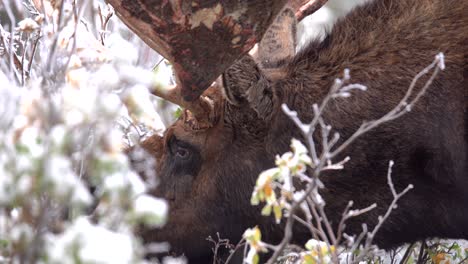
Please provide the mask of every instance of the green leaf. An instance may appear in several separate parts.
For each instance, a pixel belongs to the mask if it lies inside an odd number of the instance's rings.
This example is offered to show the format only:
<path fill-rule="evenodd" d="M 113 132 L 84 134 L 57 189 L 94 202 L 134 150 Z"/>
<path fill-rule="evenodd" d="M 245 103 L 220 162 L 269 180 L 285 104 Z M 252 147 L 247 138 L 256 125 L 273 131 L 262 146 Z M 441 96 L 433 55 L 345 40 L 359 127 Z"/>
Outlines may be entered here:
<path fill-rule="evenodd" d="M 8 241 L 4 239 L 0 239 L 0 247 L 2 248 L 6 248 L 9 244 L 9 242 Z"/>
<path fill-rule="evenodd" d="M 182 108 L 178 107 L 174 113 L 174 116 L 176 119 L 180 118 L 183 112 L 183 109 Z"/>
<path fill-rule="evenodd" d="M 29 154 L 29 148 L 26 146 L 22 144 L 15 144 L 16 151 L 20 154 Z"/>

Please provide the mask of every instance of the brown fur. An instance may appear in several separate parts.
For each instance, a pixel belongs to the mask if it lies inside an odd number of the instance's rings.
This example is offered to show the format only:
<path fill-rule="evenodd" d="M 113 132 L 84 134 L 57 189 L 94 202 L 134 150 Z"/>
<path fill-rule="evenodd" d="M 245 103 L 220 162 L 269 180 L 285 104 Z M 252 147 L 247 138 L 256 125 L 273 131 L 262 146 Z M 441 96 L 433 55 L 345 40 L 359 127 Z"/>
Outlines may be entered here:
<path fill-rule="evenodd" d="M 403 199 L 378 234 L 375 242 L 382 248 L 390 248 L 403 243 L 431 237 L 468 238 L 467 106 L 468 84 L 467 77 L 468 61 L 468 1 L 444 0 L 378 0 L 356 9 L 338 23 L 324 42 L 313 42 L 291 59 L 283 54 L 274 62 L 281 72 L 271 75 L 247 56 L 225 71 L 224 82 L 228 100 L 222 102 L 224 106 L 223 118 L 215 127 L 200 131 L 189 131 L 180 120 L 169 128 L 163 139 L 153 137 L 142 143 L 143 147 L 158 160 L 157 173 L 161 182 L 152 194 L 169 199 L 170 208 L 169 223 L 161 230 L 142 230 L 144 241 L 169 241 L 175 254 L 185 253 L 193 262 L 211 256 L 210 245 L 205 238 L 218 232 L 235 243 L 246 228 L 259 225 L 267 242 L 277 241 L 282 236 L 281 225 L 276 225 L 271 218 L 261 217 L 259 208 L 250 206 L 249 200 L 256 178 L 261 171 L 274 166 L 273 157 L 287 151 L 292 137 L 300 138 L 300 133 L 291 121 L 281 112 L 280 106 L 283 102 L 298 112 L 303 121 L 311 120 L 311 105 L 322 100 L 335 79 L 347 68 L 351 69 L 352 82 L 367 85 L 368 92 L 355 94 L 351 98 L 333 100 L 323 116 L 344 139 L 348 138 L 363 121 L 379 118 L 400 101 L 414 76 L 432 61 L 438 52 L 444 52 L 447 68 L 439 76 L 411 112 L 370 132 L 356 141 L 343 155 L 350 156 L 351 160 L 342 171 L 324 174 L 322 178 L 326 187 L 322 192 L 327 202 L 326 210 L 333 224 L 337 223 L 347 202 L 353 199 L 357 208 L 377 203 L 377 209 L 350 222 L 346 230 L 348 234 L 360 232 L 360 223 L 365 222 L 372 227 L 391 201 L 392 196 L 386 182 L 386 171 L 389 160 L 395 160 L 393 175 L 396 189 L 400 191 L 411 182 L 415 187 Z M 307 231 L 296 229 L 295 241 L 301 243 L 308 239 Z M 190 152 L 189 158 L 180 158 L 184 149 Z"/>

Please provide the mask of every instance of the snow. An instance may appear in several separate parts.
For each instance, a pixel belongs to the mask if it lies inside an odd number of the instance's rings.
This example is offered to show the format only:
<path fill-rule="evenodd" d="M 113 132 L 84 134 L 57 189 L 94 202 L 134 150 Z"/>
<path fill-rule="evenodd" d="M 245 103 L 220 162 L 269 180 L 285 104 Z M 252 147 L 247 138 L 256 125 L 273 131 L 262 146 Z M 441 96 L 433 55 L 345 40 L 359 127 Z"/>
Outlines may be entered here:
<path fill-rule="evenodd" d="M 329 0 L 324 6 L 313 14 L 303 19 L 298 25 L 297 36 L 297 40 L 298 50 L 302 47 L 306 46 L 311 40 L 316 39 L 322 40 L 326 37 L 326 33 L 330 32 L 334 24 L 339 18 L 343 17 L 354 8 L 359 5 L 360 5 L 373 0 Z"/>
<path fill-rule="evenodd" d="M 114 192 L 117 190 L 121 190 L 129 188 L 130 192 L 131 192 L 130 196 L 135 196 L 144 193 L 146 189 L 145 183 L 141 180 L 140 176 L 135 173 L 131 171 L 125 172 L 117 172 L 107 176 L 104 179 L 103 190 L 109 192 Z"/>
<path fill-rule="evenodd" d="M 88 205 L 92 202 L 92 197 L 88 190 L 81 180 L 77 176 L 72 169 L 71 162 L 68 158 L 62 155 L 58 154 L 51 154 L 45 162 L 45 176 L 48 181 L 53 185 L 54 190 L 59 197 L 66 197 L 71 194 L 72 202 Z"/>
<path fill-rule="evenodd" d="M 27 32 L 29 33 L 39 28 L 39 26 L 37 22 L 30 18 L 25 18 L 27 19 L 24 19 L 18 23 L 19 29 L 21 31 Z"/>
<path fill-rule="evenodd" d="M 38 158 L 42 156 L 44 152 L 44 147 L 42 143 L 42 137 L 41 132 L 37 127 L 31 126 L 24 129 L 19 139 L 19 144 L 26 149 L 31 158 Z"/>
<path fill-rule="evenodd" d="M 122 106 L 122 103 L 118 95 L 111 93 L 110 94 L 106 94 L 101 97 L 100 99 L 100 103 L 101 109 L 102 109 L 104 114 L 108 116 L 114 116 L 119 113 Z"/>
<path fill-rule="evenodd" d="M 49 237 L 48 250 L 51 260 L 58 263 L 68 264 L 77 263 L 76 258 L 80 260 L 78 263 L 123 264 L 134 263 L 134 243 L 132 239 L 129 235 L 111 231 L 98 225 L 94 225 L 85 217 L 78 217 L 75 221 L 63 234 Z"/>
<path fill-rule="evenodd" d="M 126 94 L 126 104 L 129 109 L 131 109 L 134 114 L 138 116 L 138 120 L 149 128 L 157 132 L 162 131 L 166 128 L 165 127 L 151 100 L 150 99 L 151 97 L 147 87 L 141 84 L 137 84 L 130 88 Z"/>
<path fill-rule="evenodd" d="M 134 206 L 134 211 L 138 218 L 142 218 L 145 224 L 153 226 L 159 226 L 163 225 L 166 220 L 166 216 L 168 213 L 168 206 L 166 202 L 162 199 L 157 198 L 147 195 L 140 195 L 135 199 Z"/>
<path fill-rule="evenodd" d="M 114 65 L 110 64 L 103 64 L 93 75 L 92 82 L 94 86 L 112 90 L 114 89 L 118 89 L 121 83 L 120 82 L 120 75 L 118 71 L 116 70 Z"/>
<path fill-rule="evenodd" d="M 112 56 L 115 61 L 121 62 L 127 64 L 135 64 L 138 60 L 138 51 L 133 44 L 124 39 L 118 34 L 113 34 L 106 39 L 107 45 Z"/>
<path fill-rule="evenodd" d="M 176 258 L 174 257 L 165 257 L 163 260 L 163 264 L 183 264 L 187 263 L 187 260 L 185 258 L 181 257 Z"/>

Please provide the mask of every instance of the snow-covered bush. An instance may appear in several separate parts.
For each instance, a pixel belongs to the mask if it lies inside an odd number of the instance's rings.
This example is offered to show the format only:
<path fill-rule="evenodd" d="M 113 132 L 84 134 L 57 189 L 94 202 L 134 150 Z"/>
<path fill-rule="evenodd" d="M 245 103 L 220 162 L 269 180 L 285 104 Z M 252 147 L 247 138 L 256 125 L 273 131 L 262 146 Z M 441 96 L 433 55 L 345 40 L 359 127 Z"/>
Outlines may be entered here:
<path fill-rule="evenodd" d="M 123 150 L 142 136 L 162 132 L 164 125 L 154 106 L 160 104 L 151 99 L 148 89 L 154 82 L 169 82 L 171 76 L 164 62 L 158 68 L 159 75 L 150 70 L 161 58 L 135 37 L 115 17 L 112 9 L 100 1 L 46 1 L 6 1 L 0 8 L 0 249 L 0 262 L 17 263 L 144 263 L 146 249 L 135 232 L 139 225 L 162 226 L 165 222 L 168 209 L 165 201 L 145 194 L 147 184 L 130 167 L 130 163 Z"/>

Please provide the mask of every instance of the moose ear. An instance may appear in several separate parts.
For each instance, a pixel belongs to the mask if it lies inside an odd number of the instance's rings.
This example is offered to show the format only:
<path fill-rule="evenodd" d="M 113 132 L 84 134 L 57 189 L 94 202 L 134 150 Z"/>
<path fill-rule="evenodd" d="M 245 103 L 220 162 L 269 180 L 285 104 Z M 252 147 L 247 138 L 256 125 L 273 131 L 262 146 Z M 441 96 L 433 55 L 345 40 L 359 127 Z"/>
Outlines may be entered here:
<path fill-rule="evenodd" d="M 231 66 L 223 73 L 223 85 L 225 94 L 227 99 L 230 103 L 234 105 L 239 106 L 247 101 L 246 95 L 251 87 L 258 81 L 260 74 L 259 70 L 256 63 L 250 55 L 246 55 Z"/>
<path fill-rule="evenodd" d="M 256 117 L 267 121 L 271 115 L 273 103 L 273 93 L 269 81 L 261 74 L 257 64 L 251 56 L 247 55 L 238 61 L 224 72 L 223 77 L 223 86 L 226 97 L 229 103 L 237 108 L 237 111 L 254 111 Z"/>
<path fill-rule="evenodd" d="M 223 86 L 228 102 L 235 106 L 244 108 L 247 104 L 247 109 L 254 110 L 259 118 L 267 121 L 271 116 L 273 108 L 273 92 L 271 83 L 286 76 L 288 64 L 295 54 L 296 36 L 296 20 L 294 12 L 290 8 L 285 8 L 275 19 L 273 23 L 268 29 L 259 45 L 258 54 L 258 63 L 249 55 L 245 56 L 225 71 L 223 75 Z"/>
<path fill-rule="evenodd" d="M 296 49 L 296 38 L 297 22 L 294 11 L 289 8 L 284 8 L 278 15 L 273 23 L 264 35 L 259 45 L 258 52 L 258 56 L 259 64 L 263 74 L 271 81 L 275 81 L 285 77 L 287 73 L 287 67 L 290 60 L 294 57 Z"/>

